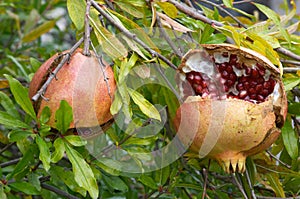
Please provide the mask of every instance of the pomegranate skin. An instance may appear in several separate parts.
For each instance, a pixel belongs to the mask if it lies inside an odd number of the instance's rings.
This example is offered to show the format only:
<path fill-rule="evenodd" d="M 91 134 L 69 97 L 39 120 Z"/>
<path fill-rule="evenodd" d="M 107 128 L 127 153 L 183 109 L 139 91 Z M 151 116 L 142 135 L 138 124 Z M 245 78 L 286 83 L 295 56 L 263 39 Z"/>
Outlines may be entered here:
<path fill-rule="evenodd" d="M 264 68 L 268 69 L 276 80 L 278 89 L 277 95 L 269 95 L 264 102 L 258 103 L 254 103 L 240 99 L 233 98 L 219 99 L 212 99 L 208 97 L 194 96 L 189 96 L 179 108 L 174 119 L 174 125 L 178 135 L 182 142 L 186 145 L 190 145 L 190 151 L 199 154 L 200 158 L 207 157 L 217 160 L 226 172 L 245 172 L 245 160 L 247 156 L 256 154 L 265 150 L 273 144 L 281 133 L 280 129 L 283 125 L 286 117 L 287 107 L 287 101 L 283 86 L 278 69 L 268 60 L 263 56 L 251 50 L 244 48 L 226 44 L 214 44 L 212 45 L 203 45 L 203 48 L 211 55 L 217 52 L 227 52 L 237 54 L 241 60 L 246 63 L 254 61 L 260 63 Z M 179 68 L 179 72 L 182 73 L 186 63 L 192 61 L 188 59 L 198 50 L 192 50 L 185 55 Z"/>
<path fill-rule="evenodd" d="M 66 100 L 73 109 L 73 120 L 69 128 L 80 127 L 91 127 L 101 125 L 111 120 L 113 116 L 110 113 L 110 108 L 112 101 L 113 94 L 116 89 L 116 85 L 112 69 L 108 64 L 103 61 L 101 62 L 106 66 L 101 66 L 97 58 L 93 52 L 91 52 L 91 56 L 86 56 L 82 54 L 82 49 L 77 49 L 72 55 L 68 63 L 65 63 L 48 86 L 44 94 L 45 98 L 49 99 L 48 101 L 41 98 L 36 102 L 34 102 L 34 107 L 39 118 L 44 107 L 47 106 L 51 109 L 51 117 L 47 124 L 54 128 L 55 128 L 55 112 L 59 107 L 61 100 Z M 59 63 L 58 58 L 58 53 L 47 60 L 37 71 L 33 77 L 29 87 L 29 96 L 30 98 L 36 94 L 36 93 L 44 83 L 51 72 Z M 103 72 L 107 78 L 107 83 L 104 81 Z M 61 54 L 68 53 L 68 51 L 65 51 Z M 104 71 L 100 68 L 102 67 Z"/>

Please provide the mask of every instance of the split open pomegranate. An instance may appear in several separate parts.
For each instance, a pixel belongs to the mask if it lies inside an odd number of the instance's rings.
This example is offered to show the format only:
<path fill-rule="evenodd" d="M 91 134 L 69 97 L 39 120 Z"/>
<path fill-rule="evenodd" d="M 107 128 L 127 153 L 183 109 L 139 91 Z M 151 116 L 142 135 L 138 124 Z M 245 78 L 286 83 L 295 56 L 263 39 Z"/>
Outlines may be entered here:
<path fill-rule="evenodd" d="M 217 160 L 226 172 L 245 172 L 245 161 L 246 157 L 260 152 L 271 146 L 276 140 L 280 134 L 280 129 L 283 125 L 285 120 L 287 108 L 287 101 L 279 70 L 266 58 L 258 53 L 245 48 L 227 44 L 214 44 L 210 45 L 203 45 L 203 50 L 191 50 L 185 55 L 179 68 L 180 81 L 179 86 L 181 92 L 185 99 L 184 103 L 180 107 L 174 120 L 174 124 L 178 134 L 183 143 L 190 146 L 191 151 L 198 153 L 200 157 L 209 157 Z"/>
<path fill-rule="evenodd" d="M 51 127 L 55 128 L 55 111 L 59 108 L 61 100 L 65 100 L 69 103 L 73 110 L 73 115 L 74 121 L 70 124 L 70 128 L 87 127 L 92 127 L 105 124 L 112 120 L 112 116 L 110 113 L 110 107 L 113 99 L 112 98 L 116 89 L 116 85 L 112 68 L 103 60 L 100 61 L 92 51 L 90 56 L 82 55 L 82 49 L 77 49 L 71 56 L 68 63 L 65 63 L 48 86 L 42 98 L 41 98 L 36 102 L 34 102 L 34 107 L 39 117 L 45 106 L 49 106 L 52 114 L 48 123 Z M 48 59 L 38 70 L 33 77 L 29 87 L 29 94 L 30 98 L 34 96 L 60 62 L 61 58 L 68 50 L 59 55 L 57 54 Z"/>

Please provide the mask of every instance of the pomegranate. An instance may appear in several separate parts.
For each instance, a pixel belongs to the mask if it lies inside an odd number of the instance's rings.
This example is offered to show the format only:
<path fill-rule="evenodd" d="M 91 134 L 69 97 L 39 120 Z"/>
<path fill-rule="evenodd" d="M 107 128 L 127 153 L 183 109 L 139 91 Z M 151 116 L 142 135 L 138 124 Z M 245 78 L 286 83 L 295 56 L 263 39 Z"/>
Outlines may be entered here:
<path fill-rule="evenodd" d="M 287 109 L 287 101 L 279 70 L 265 57 L 249 49 L 228 44 L 212 44 L 202 46 L 204 50 L 191 50 L 185 55 L 179 68 L 180 90 L 185 100 L 178 110 L 174 119 L 174 125 L 177 131 L 179 137 L 184 144 L 189 145 L 191 151 L 199 154 L 200 157 L 208 157 L 217 160 L 226 172 L 245 172 L 245 161 L 246 157 L 260 152 L 271 146 L 276 140 L 280 134 L 280 129 L 283 125 L 285 120 Z"/>
<path fill-rule="evenodd" d="M 68 63 L 65 63 L 48 86 L 44 94 L 44 99 L 40 98 L 38 101 L 34 102 L 34 107 L 39 117 L 45 105 L 49 107 L 52 113 L 48 123 L 51 127 L 55 128 L 55 113 L 59 106 L 61 100 L 65 100 L 69 103 L 73 110 L 73 117 L 74 121 L 70 124 L 70 128 L 79 127 L 91 127 L 105 124 L 112 120 L 112 116 L 110 113 L 110 109 L 113 94 L 116 89 L 116 86 L 112 69 L 103 59 L 100 63 L 95 54 L 91 51 L 91 56 L 86 56 L 82 54 L 82 49 L 77 49 L 72 55 Z M 29 87 L 29 94 L 30 98 L 37 93 L 37 92 L 47 79 L 52 71 L 56 68 L 60 61 L 62 55 L 69 52 L 65 51 L 60 54 L 57 54 L 48 59 L 38 70 L 33 77 Z"/>

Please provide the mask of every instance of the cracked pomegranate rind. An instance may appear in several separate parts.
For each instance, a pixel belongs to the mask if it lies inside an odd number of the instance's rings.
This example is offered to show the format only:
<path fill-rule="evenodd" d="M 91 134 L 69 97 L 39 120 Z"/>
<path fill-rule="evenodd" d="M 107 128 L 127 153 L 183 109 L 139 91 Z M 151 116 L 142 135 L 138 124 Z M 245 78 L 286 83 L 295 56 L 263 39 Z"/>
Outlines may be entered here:
<path fill-rule="evenodd" d="M 285 120 L 287 108 L 287 102 L 285 93 L 279 70 L 266 58 L 258 53 L 248 49 L 227 44 L 214 44 L 210 45 L 203 45 L 203 50 L 191 50 L 185 55 L 179 68 L 180 78 L 179 87 L 185 100 L 178 110 L 174 122 L 175 127 L 179 136 L 183 142 L 187 141 L 191 142 L 190 149 L 201 157 L 209 157 L 217 160 L 226 172 L 245 172 L 245 161 L 246 157 L 260 152 L 271 146 L 276 140 L 280 134 L 280 130 Z M 196 135 L 189 133 L 196 131 L 193 129 L 198 129 Z M 196 116 L 200 118 L 192 118 Z M 198 122 L 190 122 L 194 120 Z"/>

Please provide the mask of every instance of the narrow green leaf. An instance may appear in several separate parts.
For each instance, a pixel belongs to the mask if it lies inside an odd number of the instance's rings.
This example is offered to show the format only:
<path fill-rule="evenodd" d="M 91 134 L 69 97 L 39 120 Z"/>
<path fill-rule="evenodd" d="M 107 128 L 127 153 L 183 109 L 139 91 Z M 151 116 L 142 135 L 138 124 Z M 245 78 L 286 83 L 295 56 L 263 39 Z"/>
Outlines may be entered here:
<path fill-rule="evenodd" d="M 128 89 L 129 94 L 133 100 L 139 107 L 144 114 L 151 118 L 157 119 L 157 120 L 161 121 L 161 118 L 159 113 L 155 107 L 155 106 L 151 104 L 148 100 L 144 98 L 145 97 L 136 91 L 129 88 Z"/>
<path fill-rule="evenodd" d="M 288 91 L 292 90 L 293 88 L 300 84 L 300 80 L 299 77 L 296 77 L 292 78 L 285 78 L 283 79 L 285 90 Z"/>
<path fill-rule="evenodd" d="M 12 182 L 14 183 L 10 183 L 9 186 L 10 187 L 14 190 L 16 191 L 20 191 L 26 194 L 31 195 L 39 195 L 40 193 L 33 185 L 28 182 Z"/>
<path fill-rule="evenodd" d="M 1 91 L 0 94 L 0 103 L 7 113 L 9 114 L 13 117 L 20 120 L 20 115 L 12 101 L 5 93 Z"/>
<path fill-rule="evenodd" d="M 35 155 L 37 150 L 36 145 L 30 145 L 26 152 L 25 153 L 22 158 L 17 164 L 14 168 L 15 169 L 6 176 L 7 180 L 9 180 L 13 178 L 16 175 L 22 172 L 27 169 L 27 168 L 31 166 L 31 162 L 35 161 L 34 160 Z"/>
<path fill-rule="evenodd" d="M 122 2 L 123 1 L 115 1 L 114 3 L 120 7 L 120 9 L 125 11 L 133 16 L 133 17 L 138 18 L 143 18 L 144 14 L 143 12 L 143 8 L 141 7 L 137 7 L 126 1 Z"/>
<path fill-rule="evenodd" d="M 70 125 L 73 120 L 73 115 L 72 108 L 68 103 L 67 101 L 63 100 L 60 103 L 59 109 L 57 110 L 55 114 L 56 124 L 56 128 L 63 134 L 68 130 Z"/>
<path fill-rule="evenodd" d="M 28 83 L 29 81 L 28 75 L 22 64 L 14 57 L 10 55 L 7 55 L 7 57 L 11 59 L 22 73 L 24 77 L 27 81 Z"/>
<path fill-rule="evenodd" d="M 275 192 L 277 197 L 284 198 L 285 198 L 285 194 L 281 183 L 280 181 L 277 173 L 268 173 L 266 176 L 269 182 L 271 187 L 272 187 Z"/>
<path fill-rule="evenodd" d="M 176 7 L 171 3 L 167 2 L 156 2 L 164 12 L 166 14 L 170 17 L 172 18 L 176 18 L 178 13 L 178 11 Z"/>
<path fill-rule="evenodd" d="M 282 35 L 290 45 L 291 42 L 291 39 L 289 33 L 287 31 L 281 24 L 279 15 L 273 10 L 266 6 L 258 3 L 254 3 L 254 5 L 270 19 L 273 21 L 280 31 L 280 32 Z"/>
<path fill-rule="evenodd" d="M 41 65 L 41 62 L 40 61 L 36 59 L 31 57 L 30 59 L 30 63 L 33 70 L 32 72 L 36 72 Z"/>
<path fill-rule="evenodd" d="M 52 166 L 50 170 L 49 171 L 51 175 L 56 177 L 69 187 L 72 191 L 79 193 L 85 198 L 86 198 L 86 195 L 87 191 L 78 185 L 74 178 L 74 173 L 71 171 L 69 169 L 57 166 Z"/>
<path fill-rule="evenodd" d="M 56 22 L 55 20 L 49 20 L 51 21 L 47 21 L 37 27 L 24 36 L 22 39 L 23 42 L 30 42 L 35 40 L 39 37 L 45 33 L 47 33 L 49 31 L 55 26 Z"/>
<path fill-rule="evenodd" d="M 87 141 L 82 139 L 82 137 L 77 135 L 67 135 L 69 136 L 65 136 L 64 139 L 66 139 L 71 145 L 79 147 L 79 146 L 83 146 L 87 144 Z"/>
<path fill-rule="evenodd" d="M 116 92 L 115 92 L 114 96 L 114 100 L 110 108 L 110 111 L 112 115 L 114 115 L 118 113 L 122 106 L 123 105 L 123 101 L 118 91 Z"/>
<path fill-rule="evenodd" d="M 118 39 L 118 38 L 106 29 L 100 24 L 99 20 L 95 21 L 94 19 L 90 18 L 91 24 L 95 30 L 95 34 L 98 40 L 98 41 L 101 45 L 102 50 L 108 54 L 112 59 L 119 59 L 127 56 L 127 50 L 124 46 Z"/>
<path fill-rule="evenodd" d="M 114 176 L 118 176 L 122 170 L 122 163 L 117 161 L 118 160 L 114 160 L 110 158 L 98 158 L 96 164 L 96 165 L 102 169 L 106 172 Z"/>
<path fill-rule="evenodd" d="M 107 176 L 103 174 L 103 179 L 106 183 L 111 189 L 119 191 L 124 193 L 128 191 L 128 187 L 120 177 L 116 176 Z"/>
<path fill-rule="evenodd" d="M 16 101 L 29 116 L 36 120 L 36 115 L 29 97 L 28 93 L 28 89 L 22 86 L 20 82 L 13 78 L 9 75 L 4 75 L 8 80 L 9 81 L 10 89 Z"/>
<path fill-rule="evenodd" d="M 36 142 L 38 146 L 40 152 L 39 154 L 39 158 L 42 162 L 45 170 L 48 171 L 50 167 L 50 163 L 51 157 L 48 145 L 47 144 L 40 136 L 36 136 Z"/>
<path fill-rule="evenodd" d="M 223 0 L 224 5 L 229 8 L 232 8 L 234 6 L 232 4 L 233 0 Z"/>
<path fill-rule="evenodd" d="M 64 142 L 63 142 L 62 138 L 58 138 L 54 141 L 53 145 L 55 149 L 55 150 L 52 155 L 51 160 L 51 162 L 56 163 L 63 158 L 63 156 L 65 152 Z"/>
<path fill-rule="evenodd" d="M 288 117 L 282 129 L 282 136 L 284 145 L 290 157 L 294 160 L 296 160 L 298 157 L 298 137 L 295 133 L 291 123 L 291 119 L 292 118 Z"/>
<path fill-rule="evenodd" d="M 74 171 L 75 180 L 78 184 L 81 187 L 88 191 L 91 197 L 94 198 L 98 198 L 99 191 L 98 190 L 98 186 L 92 170 L 85 160 L 82 157 L 78 152 L 65 143 L 65 147 L 67 155 L 72 165 L 73 173 Z"/>
<path fill-rule="evenodd" d="M 137 54 L 133 53 L 128 62 L 125 60 L 122 62 L 119 73 L 119 82 L 121 85 L 128 75 L 130 71 L 135 65 L 138 59 L 139 58 Z"/>
<path fill-rule="evenodd" d="M 140 182 L 154 190 L 157 190 L 158 186 L 152 178 L 144 174 L 145 175 L 142 175 L 139 179 Z"/>
<path fill-rule="evenodd" d="M 84 21 L 85 11 L 86 4 L 84 0 L 67 0 L 67 7 L 69 15 L 77 30 L 79 30 L 83 29 L 84 25 Z"/>
<path fill-rule="evenodd" d="M 12 130 L 8 135 L 8 139 L 9 137 L 10 142 L 16 142 L 28 137 L 32 135 L 33 135 L 32 131 L 26 131 L 20 130 L 16 129 L 18 130 Z"/>
<path fill-rule="evenodd" d="M 0 124 L 2 124 L 8 128 L 11 129 L 22 128 L 27 129 L 31 129 L 31 127 L 25 123 L 19 120 L 14 118 L 14 117 L 10 115 L 6 112 L 0 111 Z"/>

